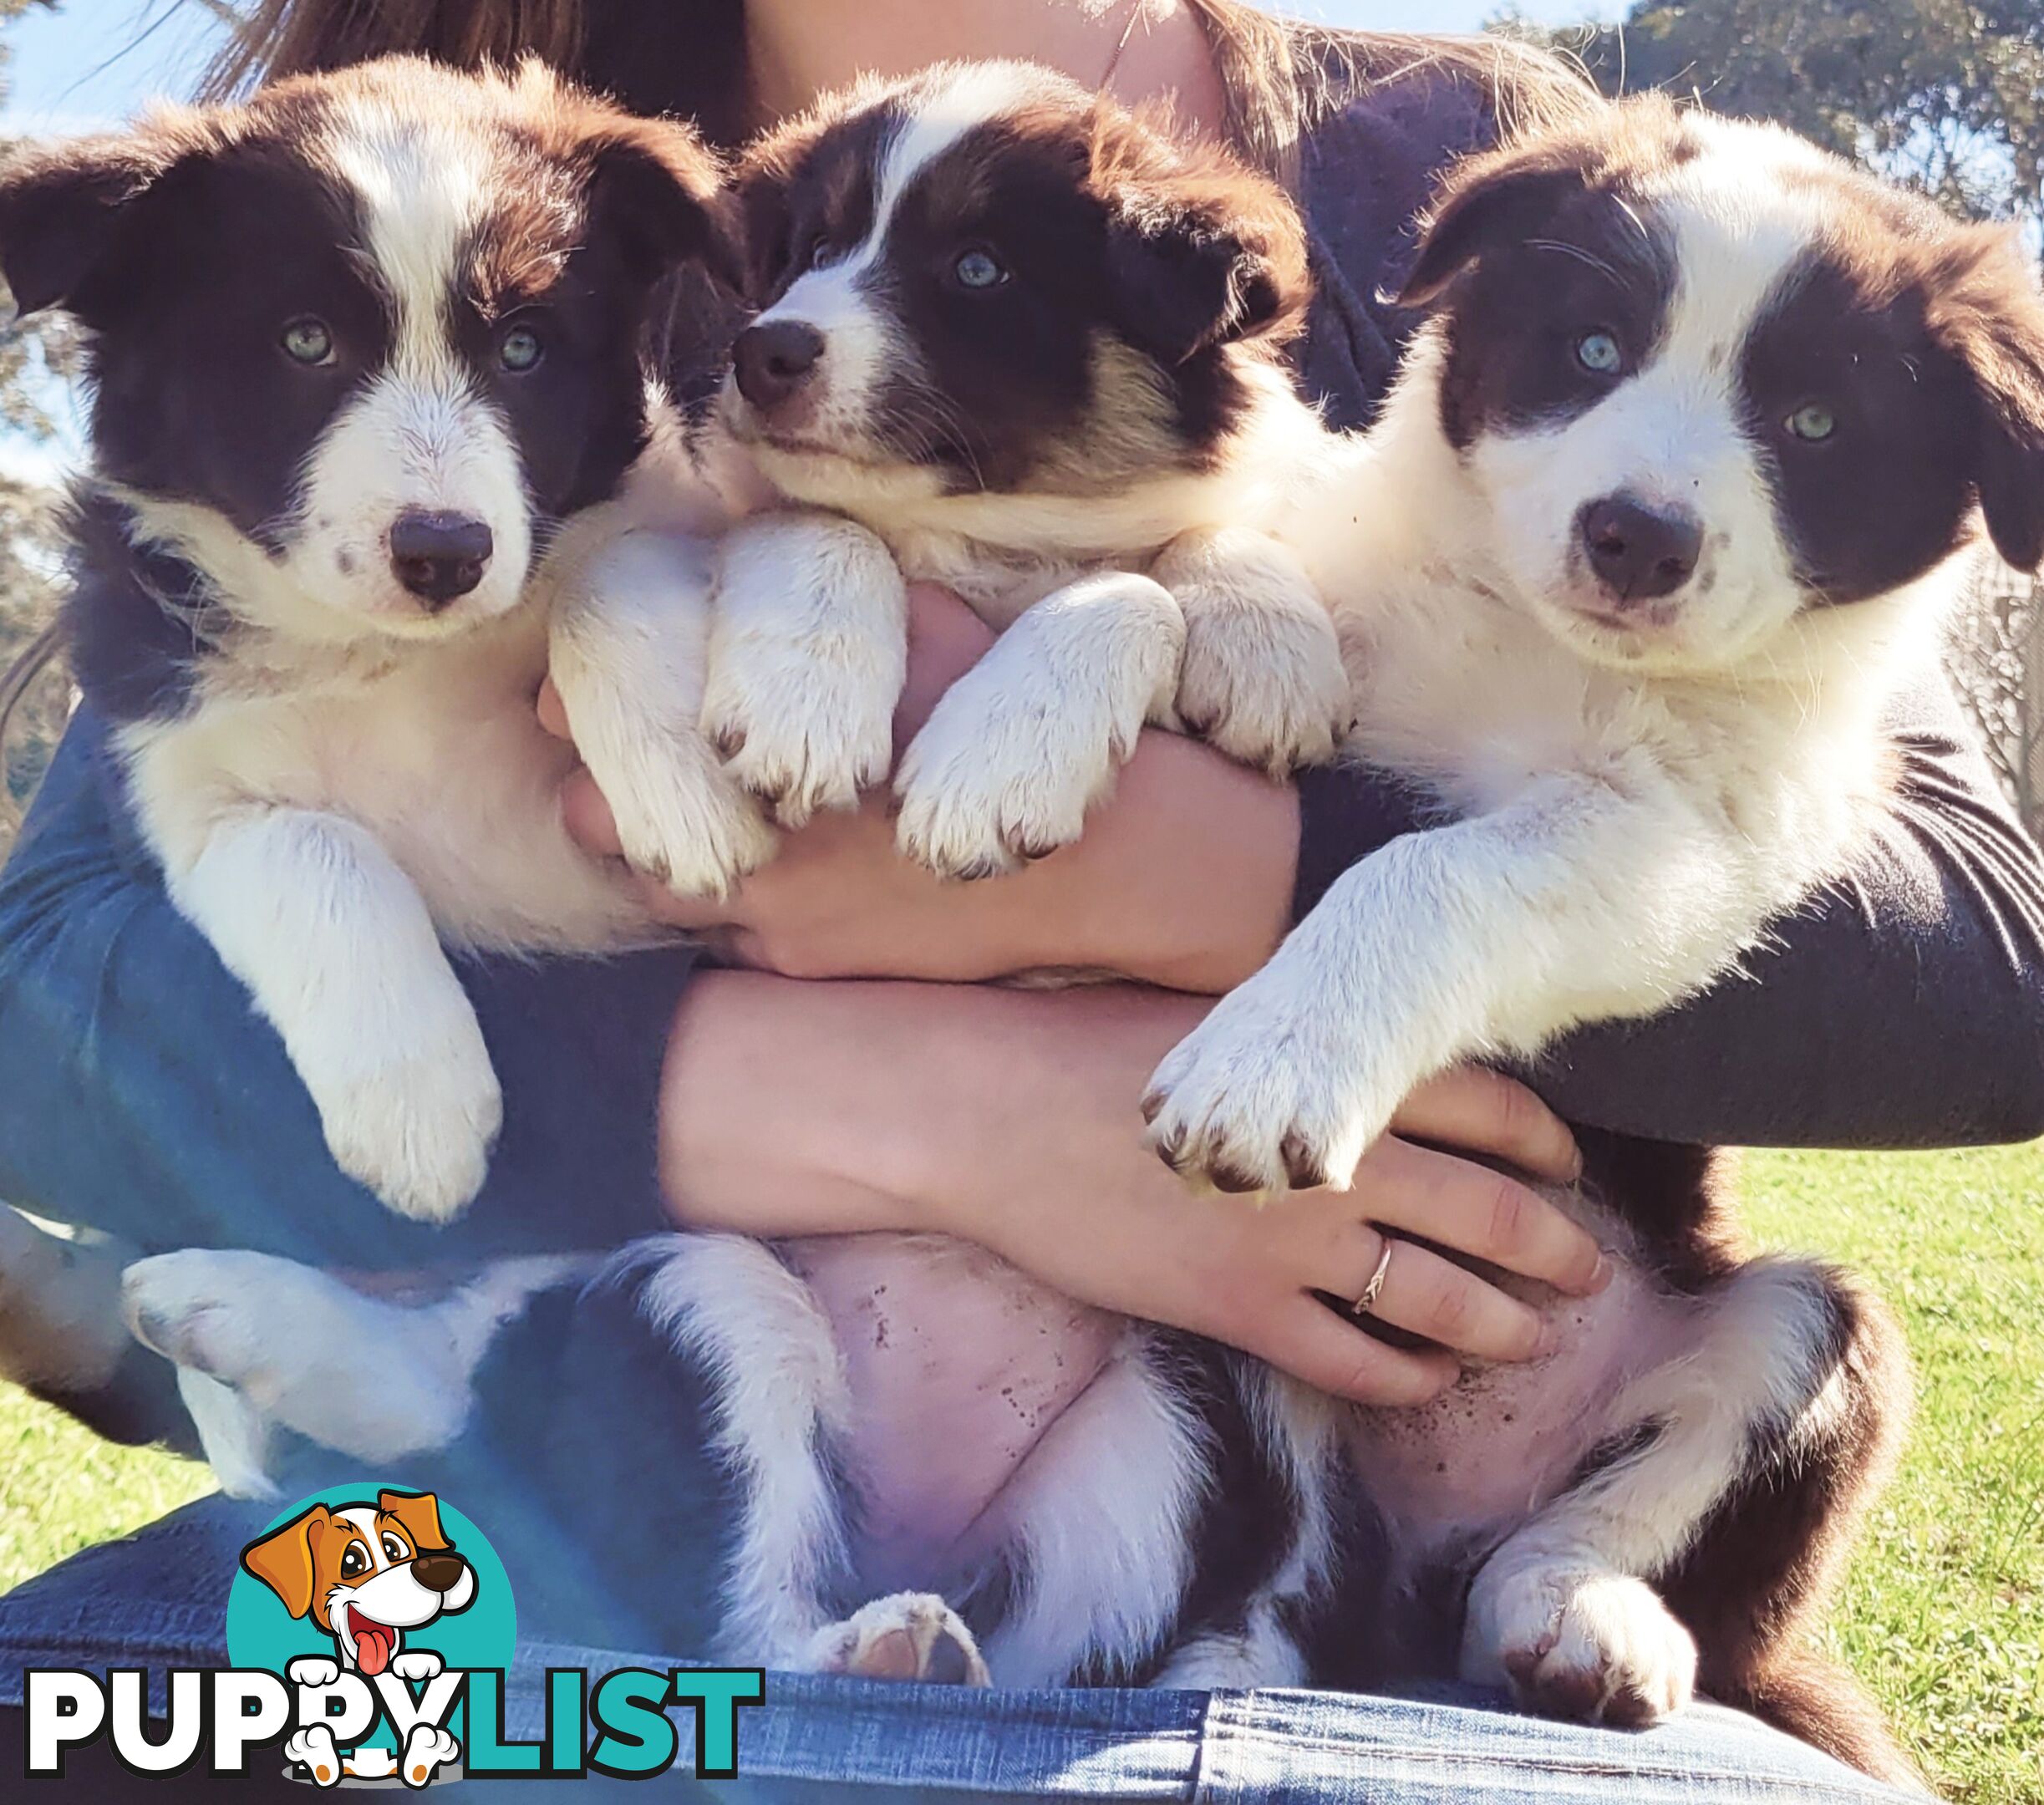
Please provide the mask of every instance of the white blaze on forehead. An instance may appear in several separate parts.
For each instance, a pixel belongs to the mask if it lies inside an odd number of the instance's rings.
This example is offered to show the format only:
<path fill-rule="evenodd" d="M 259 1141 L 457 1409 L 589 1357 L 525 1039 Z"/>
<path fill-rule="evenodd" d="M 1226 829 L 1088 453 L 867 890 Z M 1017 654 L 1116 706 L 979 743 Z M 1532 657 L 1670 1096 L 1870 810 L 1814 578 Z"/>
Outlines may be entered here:
<path fill-rule="evenodd" d="M 873 214 L 864 236 L 847 257 L 801 274 L 760 319 L 801 321 L 822 333 L 827 347 L 815 427 L 826 435 L 836 430 L 862 431 L 873 396 L 887 375 L 912 374 L 918 367 L 915 348 L 895 314 L 876 293 L 868 276 L 884 255 L 887 235 L 902 200 L 923 172 L 976 130 L 1038 95 L 1065 92 L 1069 85 L 1041 68 L 1018 63 L 984 63 L 942 69 L 908 92 L 903 123 L 884 137 L 873 178 Z"/>
<path fill-rule="evenodd" d="M 303 522 L 292 559 L 309 590 L 399 631 L 437 630 L 392 574 L 387 536 L 399 516 L 422 511 L 461 514 L 491 528 L 495 548 L 482 582 L 448 618 L 498 614 L 516 602 L 530 559 L 532 526 L 521 452 L 504 415 L 482 389 L 454 341 L 454 306 L 469 247 L 505 177 L 489 128 L 472 117 L 435 118 L 364 96 L 352 99 L 333 115 L 319 148 L 324 160 L 353 194 L 369 264 L 394 313 L 393 352 L 327 426 L 306 463 L 299 511 Z"/>
<path fill-rule="evenodd" d="M 491 160 L 486 139 L 471 125 L 440 123 L 364 100 L 344 111 L 325 149 L 333 165 L 358 196 L 371 259 L 397 310 L 396 364 L 416 377 L 431 374 L 459 381 L 459 369 L 447 337 L 447 305 L 465 248 L 485 214 L 492 186 Z"/>
<path fill-rule="evenodd" d="M 1650 197 L 1675 240 L 1677 284 L 1661 355 L 1702 367 L 1726 358 L 1736 368 L 1738 349 L 1782 290 L 1784 282 L 1823 236 L 1833 205 L 1823 186 L 1806 180 L 1828 166 L 1822 153 L 1776 130 L 1708 120 L 1704 153 L 1675 168 Z"/>
<path fill-rule="evenodd" d="M 940 71 L 908 98 L 904 121 L 883 139 L 879 163 L 873 173 L 873 211 L 868 228 L 852 255 L 815 276 L 832 277 L 852 287 L 879 257 L 901 201 L 919 175 L 972 132 L 1058 84 L 1056 78 L 1030 64 L 988 62 Z"/>
<path fill-rule="evenodd" d="M 360 1530 L 368 1544 L 373 1570 L 386 1564 L 383 1557 L 375 1513 L 373 1508 L 364 1507 L 334 1512 L 334 1517 L 353 1525 Z"/>
<path fill-rule="evenodd" d="M 889 140 L 876 176 L 874 218 L 865 246 L 868 257 L 885 238 L 901 199 L 921 172 L 957 145 L 967 135 L 1035 97 L 1064 85 L 1045 70 L 1023 63 L 989 63 L 964 65 L 939 73 L 912 101 L 905 125 Z"/>

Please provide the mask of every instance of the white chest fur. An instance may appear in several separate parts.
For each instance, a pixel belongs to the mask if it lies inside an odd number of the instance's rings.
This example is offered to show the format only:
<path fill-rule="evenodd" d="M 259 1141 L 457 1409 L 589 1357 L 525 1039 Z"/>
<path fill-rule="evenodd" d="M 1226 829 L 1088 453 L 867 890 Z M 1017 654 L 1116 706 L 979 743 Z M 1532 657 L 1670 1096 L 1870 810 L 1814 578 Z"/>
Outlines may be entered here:
<path fill-rule="evenodd" d="M 567 837 L 556 793 L 573 761 L 572 749 L 541 730 L 533 705 L 547 662 L 547 621 L 530 606 L 451 642 L 345 653 L 308 650 L 266 666 L 240 660 L 203 674 L 196 707 L 177 722 L 130 727 L 120 736 L 145 830 L 174 876 L 196 857 L 222 816 L 252 807 L 329 812 L 368 830 L 419 890 L 444 938 L 459 945 L 599 952 L 648 939 L 648 928 L 619 883 Z"/>

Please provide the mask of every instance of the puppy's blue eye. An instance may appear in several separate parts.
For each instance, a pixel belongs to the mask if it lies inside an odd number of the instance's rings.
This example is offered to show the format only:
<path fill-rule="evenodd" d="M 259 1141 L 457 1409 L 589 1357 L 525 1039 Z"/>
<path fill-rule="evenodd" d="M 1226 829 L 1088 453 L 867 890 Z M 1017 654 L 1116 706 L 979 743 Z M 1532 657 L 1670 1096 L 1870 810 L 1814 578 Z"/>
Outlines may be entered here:
<path fill-rule="evenodd" d="M 335 362 L 335 348 L 333 333 L 324 322 L 312 317 L 303 317 L 287 323 L 278 338 L 282 349 L 293 361 L 308 367 L 328 365 Z"/>
<path fill-rule="evenodd" d="M 1607 331 L 1592 331 L 1583 335 L 1577 341 L 1574 348 L 1576 358 L 1584 369 L 1594 374 L 1609 375 L 1618 373 L 1624 365 L 1624 353 L 1617 338 Z"/>
<path fill-rule="evenodd" d="M 1820 404 L 1813 403 L 1800 408 L 1789 416 L 1785 423 L 1787 431 L 1794 437 L 1807 443 L 1818 443 L 1832 438 L 1837 429 L 1838 420 L 1833 410 Z"/>
<path fill-rule="evenodd" d="M 958 255 L 953 266 L 953 277 L 962 288 L 983 292 L 999 286 L 1009 279 L 1009 272 L 997 258 L 984 248 L 974 247 Z"/>
<path fill-rule="evenodd" d="M 542 359 L 544 346 L 537 333 L 529 326 L 513 327 L 502 336 L 498 347 L 498 358 L 502 368 L 509 372 L 521 373 L 531 369 Z"/>

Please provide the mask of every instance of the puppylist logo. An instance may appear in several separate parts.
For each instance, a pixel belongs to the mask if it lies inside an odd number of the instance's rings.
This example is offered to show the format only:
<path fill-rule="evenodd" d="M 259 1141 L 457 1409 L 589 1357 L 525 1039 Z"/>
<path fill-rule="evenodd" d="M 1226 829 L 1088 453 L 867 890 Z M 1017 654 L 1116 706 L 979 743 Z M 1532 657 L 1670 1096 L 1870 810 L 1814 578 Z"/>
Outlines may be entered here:
<path fill-rule="evenodd" d="M 695 1774 L 705 1779 L 737 1776 L 737 1710 L 764 1700 L 764 1673 L 756 1669 L 620 1669 L 598 1676 L 564 1668 L 546 1673 L 544 1734 L 536 1741 L 510 1741 L 505 1733 L 505 1683 L 516 1640 L 516 1616 L 506 1568 L 474 1523 L 431 1493 L 363 1485 L 329 1491 L 303 1501 L 242 1548 L 227 1608 L 228 1668 L 173 1670 L 166 1675 L 167 1722 L 150 1721 L 148 1672 L 31 1670 L 24 1675 L 28 1778 L 63 1778 L 66 1752 L 106 1736 L 117 1761 L 136 1775 L 263 1773 L 279 1760 L 288 1776 L 318 1787 L 394 1779 L 415 1790 L 444 1778 L 575 1777 L 650 1778 L 669 1772 L 682 1753 L 673 1706 L 694 1708 Z"/>

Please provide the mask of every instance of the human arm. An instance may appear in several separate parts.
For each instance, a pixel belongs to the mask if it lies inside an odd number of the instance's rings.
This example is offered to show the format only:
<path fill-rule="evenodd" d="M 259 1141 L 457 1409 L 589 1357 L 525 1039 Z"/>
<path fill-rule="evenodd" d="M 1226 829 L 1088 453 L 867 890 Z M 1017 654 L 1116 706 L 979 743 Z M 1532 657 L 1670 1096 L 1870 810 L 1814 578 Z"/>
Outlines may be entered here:
<path fill-rule="evenodd" d="M 774 1233 L 916 1226 L 969 1233 L 1087 1296 L 1210 1328 L 1383 1397 L 1397 1396 L 1373 1343 L 1304 1299 L 1303 1284 L 1361 1289 L 1360 1202 L 1299 1213 L 1265 1243 L 1239 1202 L 1193 1204 L 1144 1152 L 1132 1100 L 1141 1070 L 1198 1012 L 1187 999 L 1027 995 L 913 985 L 832 986 L 714 974 L 701 999 L 687 997 L 687 958 L 664 953 L 614 962 L 464 962 L 460 968 L 505 1086 L 506 1125 L 481 1197 L 455 1228 L 437 1232 L 396 1218 L 333 1167 L 312 1106 L 274 1032 L 166 896 L 108 792 L 102 729 L 88 717 L 67 738 L 0 890 L 0 1190 L 44 1216 L 113 1231 L 148 1252 L 190 1246 L 237 1246 L 362 1269 L 412 1268 L 496 1253 L 605 1247 L 666 1224 L 663 1187 L 693 1220 Z M 1583 1283 L 1596 1250 L 1514 1182 L 1412 1143 L 1386 1143 L 1364 1192 L 1375 1217 L 1572 1284 Z M 1574 1157 L 1565 1135 L 1516 1087 L 1470 1074 L 1417 1101 L 1403 1128 L 1430 1141 L 1471 1143 L 1522 1166 L 1563 1172 Z M 1454 1345 L 1509 1355 L 1531 1346 L 1523 1309 L 1413 1248 L 1386 1302 Z M 1387 1370 L 1411 1385 L 1446 1369 L 1401 1359 Z M 1240 1307 L 1253 1294 L 1284 1299 L 1269 1319 Z"/>
<path fill-rule="evenodd" d="M 691 1225 L 770 1235 L 934 1229 L 974 1240 L 1080 1300 L 1170 1323 L 1244 1347 L 1325 1388 L 1378 1402 L 1416 1401 L 1452 1380 L 1456 1364 L 1437 1354 L 1403 1354 L 1365 1335 L 1311 1295 L 1357 1296 L 1384 1251 L 1378 1223 L 1582 1291 L 1600 1282 L 1595 1244 L 1517 1182 L 1426 1143 L 1480 1148 L 1509 1164 L 1559 1178 L 1574 1169 L 1566 1133 L 1519 1088 L 1484 1073 L 1462 1073 L 1421 1089 L 1367 1159 L 1352 1192 L 1300 1193 L 1261 1213 L 1238 1198 L 1191 1195 L 1149 1154 L 1133 1100 L 1147 1071 L 1203 1010 L 1197 1000 L 1116 987 L 1055 994 L 964 986 L 802 983 L 745 973 L 700 979 L 682 1005 L 663 1088 L 662 1171 L 676 1213 Z M 1524 1359 L 1541 1346 L 1536 1314 L 1409 1242 L 1397 1246 L 1375 1313 L 1382 1319 L 1468 1353 Z"/>
<path fill-rule="evenodd" d="M 1944 677 L 1932 672 L 1890 710 L 1888 729 L 1897 757 L 1898 780 L 1845 875 L 1776 925 L 1767 943 L 1689 1005 L 1644 1023 L 1597 1025 L 1558 1040 L 1528 1071 L 1529 1080 L 1569 1120 L 1664 1139 L 1747 1145 L 1920 1147 L 2023 1141 L 2044 1134 L 2044 857 L 2013 818 Z"/>
<path fill-rule="evenodd" d="M 1899 779 L 1843 877 L 1773 925 L 1767 944 L 1691 1003 L 1646 1020 L 1593 1025 L 1562 1038 L 1523 1073 L 1567 1120 L 1625 1133 L 1701 1144 L 1922 1147 L 2027 1139 L 2044 1132 L 2044 860 L 2010 815 L 1942 678 L 1933 675 L 1898 701 L 1889 722 Z M 1294 911 L 1302 918 L 1341 873 L 1385 842 L 1378 781 L 1362 771 L 1334 769 L 1301 779 L 1302 851 Z"/>

